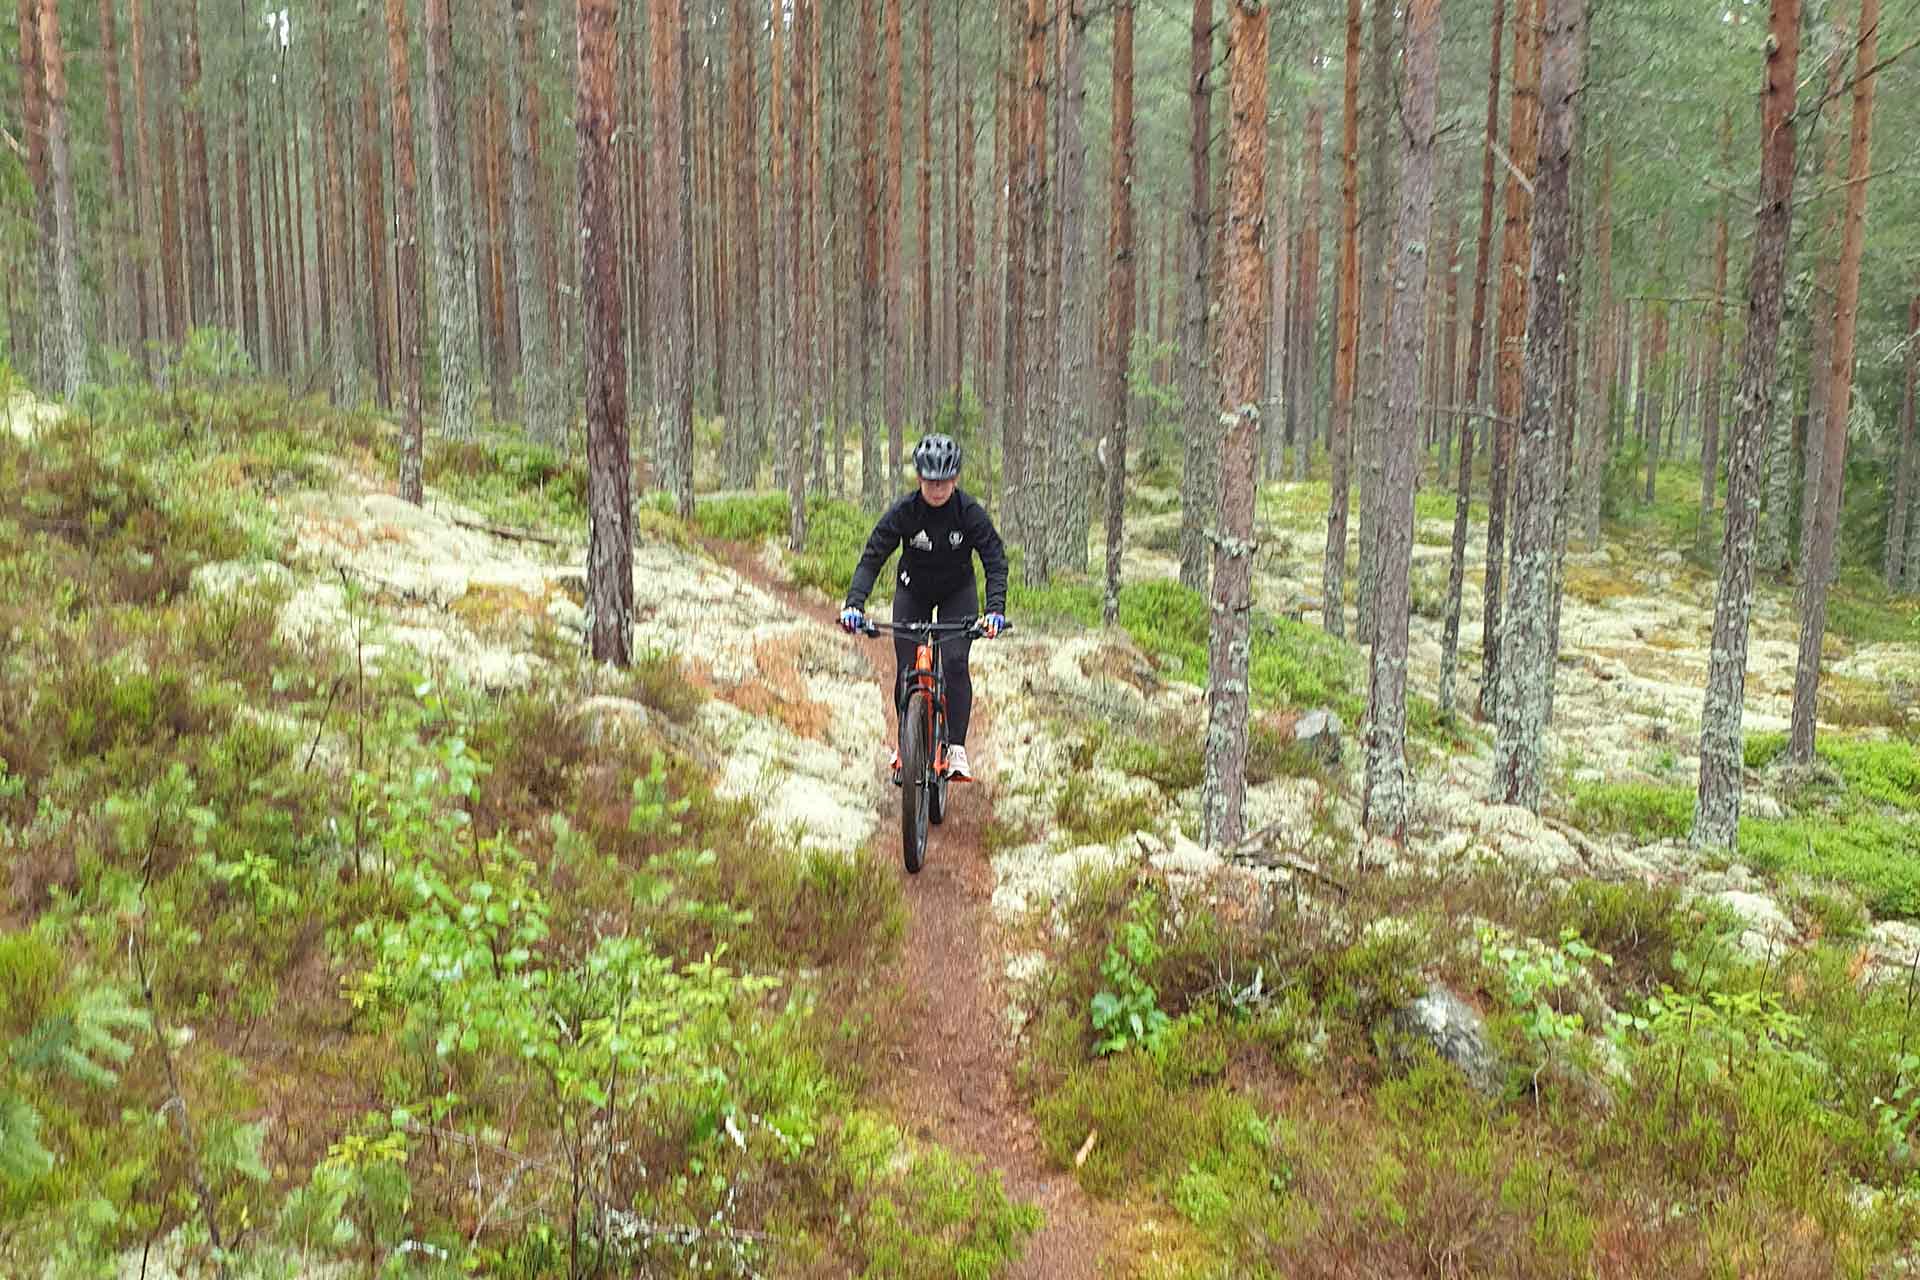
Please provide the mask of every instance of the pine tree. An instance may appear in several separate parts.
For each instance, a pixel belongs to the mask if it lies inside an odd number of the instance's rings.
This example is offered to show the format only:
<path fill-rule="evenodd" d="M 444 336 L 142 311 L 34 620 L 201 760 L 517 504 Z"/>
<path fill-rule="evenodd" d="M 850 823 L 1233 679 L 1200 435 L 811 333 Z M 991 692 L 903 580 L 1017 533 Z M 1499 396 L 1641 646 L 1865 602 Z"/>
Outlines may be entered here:
<path fill-rule="evenodd" d="M 1254 552 L 1254 491 L 1258 462 L 1260 375 L 1262 352 L 1260 292 L 1267 275 L 1264 248 L 1268 25 L 1261 0 L 1232 0 L 1228 60 L 1230 119 L 1227 162 L 1228 200 L 1220 247 L 1226 286 L 1222 320 L 1220 486 L 1212 579 L 1212 604 L 1209 637 L 1208 719 L 1201 810 L 1203 844 L 1216 849 L 1236 845 L 1243 835 L 1248 730 L 1252 559 Z"/>
<path fill-rule="evenodd" d="M 1326 631 L 1337 637 L 1345 636 L 1345 568 L 1352 447 L 1353 400 L 1356 371 L 1359 318 L 1358 295 L 1358 95 L 1361 15 L 1360 0 L 1348 0 L 1343 108 L 1342 193 L 1343 220 L 1337 286 L 1337 330 L 1330 446 L 1331 468 L 1331 503 L 1324 563 L 1322 616 Z"/>
<path fill-rule="evenodd" d="M 1135 135 L 1133 96 L 1135 0 L 1115 0 L 1114 13 L 1110 204 L 1110 226 L 1107 250 L 1108 263 L 1101 357 L 1101 393 L 1099 401 L 1100 455 L 1104 459 L 1106 556 L 1103 621 L 1112 627 L 1117 617 L 1122 548 L 1125 466 L 1128 429 L 1128 369 L 1133 336 L 1135 297 L 1133 170 Z"/>
<path fill-rule="evenodd" d="M 1862 0 L 1848 163 L 1843 236 L 1839 266 L 1824 442 L 1809 435 L 1808 453 L 1822 452 L 1820 488 L 1811 520 L 1810 552 L 1802 567 L 1800 639 L 1788 750 L 1789 761 L 1802 766 L 1812 763 L 1822 642 L 1825 633 L 1828 591 L 1834 574 L 1834 558 L 1853 378 L 1854 345 L 1857 328 L 1873 111 L 1878 76 L 1874 70 L 1879 37 L 1879 0 Z"/>
<path fill-rule="evenodd" d="M 1761 101 L 1761 155 L 1760 194 L 1748 281 L 1747 326 L 1733 408 L 1723 542 L 1702 721 L 1699 782 L 1690 840 L 1697 846 L 1732 848 L 1738 835 L 1743 769 L 1742 723 L 1760 494 L 1759 453 L 1776 398 L 1775 371 L 1792 216 L 1796 145 L 1794 115 L 1800 45 L 1800 0 L 1772 0 Z"/>
<path fill-rule="evenodd" d="M 71 151 L 68 124 L 65 61 L 56 0 L 39 0 L 38 34 L 44 83 L 43 109 L 46 124 L 48 173 L 46 193 L 52 204 L 54 233 L 53 256 L 57 296 L 58 330 L 49 334 L 52 357 L 46 361 L 48 377 L 70 402 L 76 400 L 87 377 L 87 346 L 80 313 L 79 249 Z"/>
<path fill-rule="evenodd" d="M 1406 690 L 1410 576 L 1418 441 L 1420 368 L 1434 184 L 1435 118 L 1441 21 L 1439 0 L 1412 0 L 1408 13 L 1403 111 L 1403 154 L 1401 196 L 1394 236 L 1396 245 L 1393 309 L 1388 318 L 1386 416 L 1381 442 L 1382 479 L 1379 493 L 1377 619 L 1370 656 L 1366 738 L 1367 758 L 1361 821 L 1371 833 L 1404 841 L 1410 808 L 1411 788 L 1406 759 Z"/>
<path fill-rule="evenodd" d="M 1532 247 L 1526 323 L 1523 412 L 1514 457 L 1514 566 L 1510 606 L 1502 632 L 1492 799 L 1496 802 L 1538 809 L 1551 647 L 1549 629 L 1554 509 L 1564 495 L 1559 473 L 1560 443 L 1554 420 L 1564 366 L 1561 359 L 1571 204 L 1570 173 L 1574 97 L 1579 87 L 1583 0 L 1547 0 L 1535 72 L 1539 104 L 1532 209 Z"/>
<path fill-rule="evenodd" d="M 1212 270 L 1209 239 L 1212 218 L 1210 165 L 1211 75 L 1214 25 L 1211 0 L 1194 0 L 1191 19 L 1188 72 L 1188 151 L 1189 195 L 1182 275 L 1181 378 L 1185 448 L 1181 495 L 1180 582 L 1195 591 L 1206 590 L 1210 561 L 1206 530 L 1217 502 L 1219 444 L 1218 387 L 1209 322 Z"/>
<path fill-rule="evenodd" d="M 423 499 L 423 463 L 421 312 L 417 183 L 405 0 L 386 0 L 388 82 L 391 95 L 390 125 L 395 165 L 395 287 L 398 322 L 397 361 L 399 368 L 403 414 L 399 476 L 400 496 L 418 505 Z"/>
<path fill-rule="evenodd" d="M 624 667 L 631 661 L 633 600 L 632 534 L 623 325 L 614 216 L 614 67 L 617 32 L 617 0 L 578 0 L 575 122 L 578 138 L 577 190 L 582 234 L 581 291 L 587 360 L 586 403 L 589 530 L 587 577 L 588 643 L 593 659 Z"/>

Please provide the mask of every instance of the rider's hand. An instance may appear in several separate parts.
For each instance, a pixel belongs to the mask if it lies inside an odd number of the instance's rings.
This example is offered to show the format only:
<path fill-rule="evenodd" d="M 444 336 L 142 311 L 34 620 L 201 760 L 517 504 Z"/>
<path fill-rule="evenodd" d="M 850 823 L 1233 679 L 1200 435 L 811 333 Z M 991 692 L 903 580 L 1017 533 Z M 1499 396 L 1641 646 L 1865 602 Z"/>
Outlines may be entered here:
<path fill-rule="evenodd" d="M 995 612 L 987 614 L 982 621 L 982 633 L 987 639 L 995 638 L 1007 624 L 1007 620 L 1003 614 Z"/>
<path fill-rule="evenodd" d="M 845 631 L 851 634 L 860 632 L 864 628 L 865 620 L 862 610 L 848 605 L 842 611 L 839 618 L 840 624 Z"/>

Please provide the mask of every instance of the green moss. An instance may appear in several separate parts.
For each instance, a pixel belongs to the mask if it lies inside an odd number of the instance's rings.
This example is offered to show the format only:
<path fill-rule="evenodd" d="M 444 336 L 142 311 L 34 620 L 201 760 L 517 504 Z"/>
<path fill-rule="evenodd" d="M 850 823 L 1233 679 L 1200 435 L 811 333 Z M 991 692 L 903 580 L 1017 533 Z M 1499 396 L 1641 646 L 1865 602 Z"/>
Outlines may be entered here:
<path fill-rule="evenodd" d="M 1842 821 L 1818 817 L 1742 821 L 1739 854 L 1757 868 L 1772 873 L 1794 872 L 1837 880 L 1858 890 L 1875 916 L 1920 920 L 1920 861 L 1915 860 L 1916 824 L 1883 814 L 1857 813 Z"/>
<path fill-rule="evenodd" d="M 1684 838 L 1691 827 L 1694 799 L 1694 790 L 1685 786 L 1630 782 L 1581 782 L 1571 785 L 1571 813 L 1576 824 L 1591 834 L 1622 833 L 1642 842 Z"/>

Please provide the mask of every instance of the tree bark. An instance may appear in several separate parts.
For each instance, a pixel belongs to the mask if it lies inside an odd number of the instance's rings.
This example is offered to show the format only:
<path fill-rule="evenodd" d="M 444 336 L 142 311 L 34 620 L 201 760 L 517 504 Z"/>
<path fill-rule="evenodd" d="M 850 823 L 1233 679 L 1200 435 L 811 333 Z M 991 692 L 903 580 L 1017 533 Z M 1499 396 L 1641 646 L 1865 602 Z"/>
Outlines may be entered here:
<path fill-rule="evenodd" d="M 79 256 L 67 109 L 67 82 L 56 0 L 39 0 L 38 37 L 40 43 L 49 192 L 53 210 L 54 238 L 53 253 L 59 324 L 48 372 L 69 403 L 75 402 L 87 378 L 87 348 L 80 315 Z"/>
<path fill-rule="evenodd" d="M 1359 470 L 1358 559 L 1356 578 L 1355 641 L 1365 645 L 1373 644 L 1376 622 L 1376 591 L 1379 573 L 1378 512 L 1382 474 L 1381 442 L 1385 403 L 1384 378 L 1389 301 L 1386 286 L 1393 266 L 1386 241 L 1392 179 L 1388 162 L 1389 117 L 1395 114 L 1391 83 L 1394 0 L 1373 0 L 1367 116 L 1369 170 L 1362 218 L 1366 242 L 1361 249 L 1363 345 L 1355 444 Z"/>
<path fill-rule="evenodd" d="M 1834 575 L 1835 545 L 1846 448 L 1865 225 L 1873 108 L 1878 77 L 1872 70 L 1877 56 L 1880 0 L 1862 0 L 1843 228 L 1824 442 L 1809 438 L 1809 455 L 1817 448 L 1824 449 L 1818 505 L 1813 514 L 1811 552 L 1803 568 L 1800 637 L 1788 751 L 1790 763 L 1808 765 L 1813 756 L 1822 642 L 1825 630 L 1829 587 Z"/>
<path fill-rule="evenodd" d="M 1115 0 L 1114 11 L 1110 205 L 1110 220 L 1102 358 L 1100 414 L 1104 433 L 1100 442 L 1105 484 L 1105 586 L 1102 618 L 1109 628 L 1116 623 L 1122 550 L 1124 487 L 1129 412 L 1127 375 L 1134 324 L 1135 299 L 1133 173 L 1134 125 L 1133 89 L 1135 0 Z"/>
<path fill-rule="evenodd" d="M 556 448 L 563 444 L 570 415 L 566 405 L 565 383 L 557 354 L 553 349 L 548 307 L 537 246 L 539 221 L 536 209 L 540 188 L 533 148 L 533 131 L 537 120 L 533 76 L 537 0 L 512 0 L 507 60 L 507 91 L 511 114 L 509 125 L 510 169 L 510 213 L 517 284 L 526 423 L 534 438 Z"/>
<path fill-rule="evenodd" d="M 345 166 L 340 150 L 336 84 L 332 57 L 334 21 L 329 0 L 321 0 L 316 13 L 320 74 L 319 87 L 326 208 L 326 229 L 321 241 L 328 278 L 334 282 L 334 304 L 329 310 L 327 335 L 334 402 L 345 407 L 355 404 L 361 395 L 352 334 L 353 291 L 349 277 L 347 240 L 350 230 L 345 189 Z"/>
<path fill-rule="evenodd" d="M 1360 0 L 1348 0 L 1343 120 L 1342 191 L 1343 222 L 1337 285 L 1338 321 L 1330 447 L 1331 469 L 1329 517 L 1323 580 L 1323 626 L 1337 638 L 1345 635 L 1344 588 L 1352 440 L 1351 435 L 1359 321 L 1358 292 L 1358 95 L 1361 15 Z"/>
<path fill-rule="evenodd" d="M 1483 609 L 1481 711 L 1485 717 L 1496 718 L 1501 661 L 1502 585 L 1506 564 L 1510 461 L 1523 395 L 1523 348 L 1526 332 L 1528 274 L 1523 270 L 1529 256 L 1533 196 L 1530 191 L 1537 151 L 1540 67 L 1538 18 L 1545 0 L 1517 0 L 1514 40 L 1513 85 L 1509 139 L 1512 165 L 1507 178 L 1495 370 L 1495 416 L 1490 424 L 1491 452 Z"/>
<path fill-rule="evenodd" d="M 1215 406 L 1220 397 L 1209 330 L 1210 281 L 1209 236 L 1211 218 L 1210 137 L 1213 31 L 1212 0 L 1193 0 L 1188 79 L 1189 126 L 1189 197 L 1182 278 L 1181 375 L 1185 448 L 1182 478 L 1179 576 L 1182 584 L 1197 591 L 1206 591 L 1211 554 L 1207 542 L 1207 525 L 1217 503 L 1220 418 Z"/>
<path fill-rule="evenodd" d="M 1025 61 L 1021 199 L 1023 203 L 1022 273 L 1025 277 L 1023 340 L 1012 347 L 1024 356 L 1019 403 L 1021 411 L 1018 435 L 1009 435 L 1006 456 L 1007 501 L 1015 537 L 1044 572 L 1048 540 L 1041 504 L 1055 387 L 1051 375 L 1052 334 L 1049 327 L 1057 324 L 1057 312 L 1051 304 L 1052 260 L 1048 221 L 1047 107 L 1050 84 L 1046 59 L 1049 0 L 1029 0 L 1025 30 Z"/>
<path fill-rule="evenodd" d="M 472 286 L 460 176 L 459 114 L 454 104 L 453 61 L 449 0 L 425 0 L 427 83 L 431 124 L 428 133 L 433 199 L 434 276 L 438 324 L 443 430 L 449 439 L 464 440 L 473 436 L 474 370 L 477 350 Z"/>
<path fill-rule="evenodd" d="M 1408 14 L 1402 120 L 1403 155 L 1401 193 L 1395 234 L 1394 303 L 1388 325 L 1387 411 L 1381 442 L 1382 479 L 1379 492 L 1377 618 L 1370 655 L 1366 739 L 1366 771 L 1361 822 L 1371 834 L 1405 840 L 1411 805 L 1411 782 L 1406 760 L 1406 690 L 1410 578 L 1419 423 L 1423 413 L 1419 401 L 1422 327 L 1425 319 L 1434 182 L 1435 123 L 1441 18 L 1439 0 L 1411 0 Z"/>
<path fill-rule="evenodd" d="M 1041 522 L 1049 537 L 1048 567 L 1078 574 L 1086 572 L 1089 513 L 1086 417 L 1089 385 L 1090 333 L 1087 321 L 1087 257 L 1085 240 L 1086 142 L 1084 137 L 1086 12 L 1083 0 L 1060 0 L 1063 77 L 1059 118 L 1057 211 L 1059 255 L 1058 274 L 1061 304 L 1055 333 L 1057 386 L 1044 493 L 1051 509 L 1045 510 Z"/>
<path fill-rule="evenodd" d="M 1724 191 L 1720 200 L 1714 235 L 1714 275 L 1710 311 L 1706 318 L 1708 330 L 1702 418 L 1701 489 L 1700 543 L 1704 545 L 1716 501 L 1721 400 L 1721 376 L 1724 363 L 1724 299 L 1728 267 L 1730 224 L 1730 199 Z M 1722 116 L 1722 147 L 1724 167 L 1731 169 L 1732 154 L 1732 118 L 1730 108 Z"/>
<path fill-rule="evenodd" d="M 761 305 L 758 222 L 753 199 L 758 180 L 759 144 L 755 98 L 755 57 L 747 3 L 729 5 L 731 23 L 729 55 L 730 102 L 729 107 L 730 150 L 735 165 L 731 196 L 734 244 L 732 258 L 737 314 L 743 349 L 742 376 L 733 380 L 734 396 L 728 410 L 726 475 L 731 488 L 751 488 L 759 461 L 754 444 L 763 415 Z"/>
<path fill-rule="evenodd" d="M 1505 0 L 1492 0 L 1492 27 L 1482 169 L 1480 217 L 1476 248 L 1467 362 L 1459 403 L 1469 410 L 1479 404 L 1485 348 L 1487 297 L 1493 227 L 1500 74 L 1503 58 Z M 1471 487 L 1475 416 L 1469 412 L 1459 415 L 1459 465 L 1446 606 L 1444 617 L 1438 703 L 1441 715 L 1451 717 L 1456 705 L 1455 689 Z"/>
<path fill-rule="evenodd" d="M 1793 122 L 1800 41 L 1800 0 L 1772 0 L 1761 100 L 1761 163 L 1760 194 L 1748 281 L 1747 326 L 1734 402 L 1723 541 L 1702 722 L 1699 781 L 1691 837 L 1694 846 L 1731 848 L 1737 840 L 1743 773 L 1742 721 L 1760 493 L 1758 469 L 1760 447 L 1776 397 L 1775 368 L 1792 219 L 1795 146 Z"/>
<path fill-rule="evenodd" d="M 886 62 L 886 159 L 880 178 L 884 188 L 884 324 L 883 383 L 884 411 L 888 432 L 888 474 L 899 476 L 904 460 L 904 358 L 905 332 L 902 287 L 902 235 L 904 164 L 903 155 L 902 0 L 884 0 L 884 50 Z"/>
<path fill-rule="evenodd" d="M 1324 109 L 1316 92 L 1308 103 L 1306 130 L 1306 168 L 1300 208 L 1301 229 L 1297 295 L 1297 335 L 1294 345 L 1292 384 L 1289 401 L 1295 414 L 1293 480 L 1306 481 L 1314 440 L 1318 432 L 1320 397 L 1315 394 L 1314 370 L 1319 296 L 1321 222 L 1326 204 L 1322 183 L 1322 156 L 1324 141 Z"/>
<path fill-rule="evenodd" d="M 390 259 L 389 235 L 391 223 L 386 206 L 383 171 L 387 159 L 377 141 L 384 135 L 374 73 L 363 67 L 361 90 L 361 135 L 364 140 L 362 198 L 367 253 L 369 349 L 375 376 L 378 405 L 390 409 L 393 403 L 393 335 L 394 305 L 388 271 Z M 375 11 L 370 8 L 365 13 L 367 48 L 378 48 Z"/>
<path fill-rule="evenodd" d="M 788 228 L 785 249 L 789 277 L 783 289 L 786 310 L 787 366 L 783 387 L 784 416 L 788 427 L 786 478 L 789 502 L 789 547 L 796 552 L 805 544 L 805 450 L 807 431 L 804 391 L 807 374 L 808 335 L 804 332 L 803 287 L 804 264 L 803 229 L 806 160 L 808 43 L 806 27 L 811 6 L 808 0 L 792 0 L 791 108 L 785 115 L 789 169 L 785 193 Z"/>
<path fill-rule="evenodd" d="M 1208 721 L 1201 809 L 1203 844 L 1212 849 L 1230 847 L 1242 838 L 1249 704 L 1251 590 L 1262 349 L 1259 299 L 1265 277 L 1264 240 L 1268 25 L 1261 0 L 1232 0 L 1229 46 L 1230 122 L 1227 163 L 1228 200 L 1221 248 L 1226 274 L 1226 300 L 1222 320 L 1220 487 L 1214 555 L 1209 643 Z"/>
<path fill-rule="evenodd" d="M 1564 338 L 1564 274 L 1569 250 L 1571 134 L 1580 75 L 1580 27 L 1583 0 L 1548 0 L 1536 67 L 1539 110 L 1532 208 L 1533 240 L 1525 333 L 1524 406 L 1515 455 L 1514 556 L 1511 607 L 1503 630 L 1492 795 L 1493 801 L 1538 810 L 1543 759 L 1550 640 L 1548 635 L 1553 547 L 1553 507 L 1560 501 L 1559 444 L 1554 422 Z"/>
<path fill-rule="evenodd" d="M 108 250 L 113 260 L 114 305 L 109 325 L 114 340 L 136 351 L 146 338 L 144 332 L 127 333 L 124 328 L 136 321 L 135 272 L 131 241 L 133 233 L 129 220 L 133 199 L 127 168 L 124 118 L 117 44 L 114 0 L 99 0 L 98 19 L 106 108 L 111 187 L 115 207 L 107 220 L 112 234 Z"/>
<path fill-rule="evenodd" d="M 1611 140 L 1607 141 L 1603 155 L 1595 252 L 1599 294 L 1589 360 L 1588 406 L 1585 415 L 1589 427 L 1583 443 L 1578 500 L 1585 540 L 1589 547 L 1599 547 L 1602 491 L 1614 411 L 1612 396 L 1616 347 L 1612 265 L 1613 224 L 1612 219 L 1613 151 Z"/>
<path fill-rule="evenodd" d="M 936 358 L 933 320 L 937 309 L 933 292 L 932 188 L 934 176 L 931 121 L 934 86 L 932 53 L 933 0 L 922 0 L 920 19 L 919 150 L 917 163 L 919 304 L 920 417 L 922 431 L 932 431 L 936 420 L 936 400 L 943 361 Z"/>
<path fill-rule="evenodd" d="M 577 75 L 575 115 L 578 144 L 577 183 L 582 244 L 580 268 L 587 378 L 586 403 L 589 525 L 587 610 L 589 647 L 593 659 L 625 667 L 631 660 L 633 599 L 632 540 L 624 339 L 614 219 L 614 67 L 616 38 L 616 0 L 577 0 Z"/>
<path fill-rule="evenodd" d="M 421 312 L 417 180 L 405 0 L 386 0 L 388 81 L 391 98 L 390 120 L 395 161 L 395 282 L 398 319 L 398 361 L 404 413 L 399 470 L 400 497 L 416 504 L 423 502 L 423 430 L 421 400 Z"/>
<path fill-rule="evenodd" d="M 198 0 L 186 0 L 182 24 L 182 52 L 181 106 L 184 128 L 182 142 L 187 231 L 191 241 L 186 247 L 192 326 L 206 326 L 215 324 L 213 235 L 205 131 L 201 105 L 201 65 Z"/>
<path fill-rule="evenodd" d="M 1916 452 L 1916 383 L 1920 370 L 1920 292 L 1916 294 L 1909 307 L 1908 334 L 1905 346 L 1902 417 L 1895 498 L 1889 520 L 1885 551 L 1884 574 L 1889 591 L 1902 589 L 1913 576 L 1913 566 L 1908 554 L 1910 502 L 1920 457 Z M 1920 534 L 1920 520 L 1913 520 L 1913 530 Z"/>
<path fill-rule="evenodd" d="M 693 516 L 692 389 L 694 291 L 688 136 L 688 30 L 684 0 L 651 0 L 649 33 L 652 51 L 653 140 L 656 244 L 653 348 L 656 358 L 657 449 L 659 478 L 683 519 Z"/>

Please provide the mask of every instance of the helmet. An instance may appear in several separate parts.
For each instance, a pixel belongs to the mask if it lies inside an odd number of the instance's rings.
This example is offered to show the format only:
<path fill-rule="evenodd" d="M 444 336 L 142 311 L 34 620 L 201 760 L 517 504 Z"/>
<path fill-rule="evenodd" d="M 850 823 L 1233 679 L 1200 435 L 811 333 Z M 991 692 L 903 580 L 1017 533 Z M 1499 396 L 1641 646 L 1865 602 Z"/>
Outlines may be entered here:
<path fill-rule="evenodd" d="M 920 477 L 927 480 L 946 480 L 956 478 L 961 470 L 962 458 L 961 446 L 951 437 L 944 434 L 932 434 L 923 438 L 916 446 L 913 453 L 914 465 Z"/>

